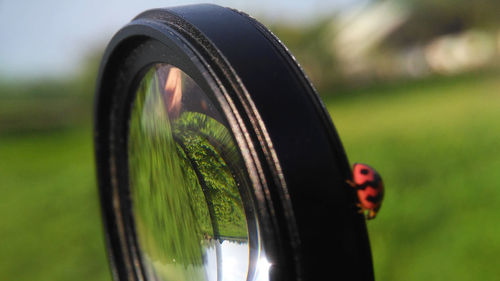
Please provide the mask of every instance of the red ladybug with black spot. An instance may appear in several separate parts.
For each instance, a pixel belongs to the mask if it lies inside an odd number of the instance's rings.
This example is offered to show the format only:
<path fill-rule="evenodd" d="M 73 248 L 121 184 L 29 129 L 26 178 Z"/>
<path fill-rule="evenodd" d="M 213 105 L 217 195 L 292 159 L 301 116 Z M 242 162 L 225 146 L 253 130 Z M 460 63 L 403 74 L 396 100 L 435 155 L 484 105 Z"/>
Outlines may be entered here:
<path fill-rule="evenodd" d="M 366 217 L 367 219 L 371 219 L 375 218 L 381 206 L 384 195 L 384 189 L 383 182 L 379 173 L 373 168 L 365 164 L 359 163 L 355 163 L 353 166 L 353 171 L 352 180 L 347 180 L 348 184 L 357 190 L 359 202 L 357 205 L 360 209 L 359 213 L 365 213 L 367 210 Z"/>

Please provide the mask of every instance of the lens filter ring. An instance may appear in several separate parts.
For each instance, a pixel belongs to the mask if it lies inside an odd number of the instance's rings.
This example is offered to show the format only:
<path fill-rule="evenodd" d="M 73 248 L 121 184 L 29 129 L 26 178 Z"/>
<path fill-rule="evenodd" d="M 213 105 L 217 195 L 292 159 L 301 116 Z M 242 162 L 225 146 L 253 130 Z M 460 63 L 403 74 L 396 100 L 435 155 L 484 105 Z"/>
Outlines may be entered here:
<path fill-rule="evenodd" d="M 102 209 L 113 272 L 116 280 L 310 280 L 328 276 L 349 274 L 356 280 L 373 280 L 370 249 L 364 220 L 354 209 L 355 194 L 345 186 L 349 167 L 343 148 L 328 115 L 313 88 L 289 52 L 267 29 L 243 13 L 213 5 L 194 5 L 148 11 L 140 15 L 116 34 L 107 47 L 100 70 L 97 92 L 95 119 L 96 158 Z"/>

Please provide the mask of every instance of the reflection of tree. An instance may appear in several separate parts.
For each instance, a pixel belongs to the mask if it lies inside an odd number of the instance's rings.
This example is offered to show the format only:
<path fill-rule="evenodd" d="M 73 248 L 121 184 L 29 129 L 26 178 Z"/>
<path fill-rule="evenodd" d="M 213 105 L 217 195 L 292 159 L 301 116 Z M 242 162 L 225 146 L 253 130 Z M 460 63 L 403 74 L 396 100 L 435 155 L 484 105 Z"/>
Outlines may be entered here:
<path fill-rule="evenodd" d="M 230 134 L 224 126 L 211 118 L 199 113 L 189 112 L 185 112 L 181 116 L 175 123 L 174 134 L 184 148 L 186 153 L 193 163 L 194 168 L 198 169 L 201 177 L 199 181 L 204 183 L 208 193 L 210 202 L 208 206 L 213 208 L 215 221 L 217 225 L 216 236 L 242 237 L 246 237 L 246 222 L 241 199 L 236 182 L 231 170 L 224 159 L 237 161 L 240 158 L 233 153 L 237 152 Z M 226 153 L 224 158 L 222 152 Z"/>
<path fill-rule="evenodd" d="M 235 237 L 243 242 L 247 237 L 246 221 L 242 201 L 237 187 L 238 183 L 234 175 L 234 165 L 241 166 L 241 160 L 232 138 L 226 127 L 215 120 L 201 113 L 185 112 L 174 120 L 169 120 L 161 95 L 157 75 L 153 68 L 145 76 L 138 89 L 136 99 L 132 111 L 129 128 L 129 174 L 136 229 L 141 248 L 151 259 L 166 264 L 175 262 L 185 265 L 201 265 L 203 261 L 203 247 L 213 246 L 213 237 Z"/>

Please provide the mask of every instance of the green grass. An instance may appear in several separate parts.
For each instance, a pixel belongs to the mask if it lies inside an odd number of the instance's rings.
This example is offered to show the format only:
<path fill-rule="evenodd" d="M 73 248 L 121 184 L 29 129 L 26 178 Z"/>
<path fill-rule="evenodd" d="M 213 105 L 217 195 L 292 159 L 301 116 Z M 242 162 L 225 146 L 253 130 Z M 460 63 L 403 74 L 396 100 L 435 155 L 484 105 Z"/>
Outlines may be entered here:
<path fill-rule="evenodd" d="M 0 212 L 1 219 L 0 228 L 0 280 L 62 280 L 111 280 L 105 255 L 103 235 L 99 211 L 94 173 L 90 129 L 76 129 L 69 131 L 62 131 L 43 134 L 28 134 L 0 137 L 0 177 L 1 181 Z"/>
<path fill-rule="evenodd" d="M 377 280 L 495 280 L 500 272 L 496 266 L 500 245 L 498 216 L 500 212 L 500 186 L 497 178 L 500 171 L 500 82 L 499 76 L 487 76 L 453 83 L 434 83 L 430 86 L 397 89 L 391 93 L 367 92 L 336 102 L 332 100 L 327 104 L 351 162 L 366 162 L 379 169 L 386 186 L 386 197 L 378 219 L 368 222 Z"/>
<path fill-rule="evenodd" d="M 386 197 L 378 218 L 368 223 L 377 280 L 497 280 L 500 273 L 497 262 L 500 251 L 500 187 L 498 177 L 500 170 L 500 78 L 489 75 L 452 82 L 415 83 L 409 88 L 362 90 L 351 96 L 345 93 L 342 99 L 330 99 L 327 104 L 351 161 L 367 162 L 379 170 L 386 184 Z M 76 128 L 70 130 L 0 136 L 0 185 L 2 193 L 0 197 L 0 280 L 111 280 L 105 254 L 94 174 L 90 128 Z"/>

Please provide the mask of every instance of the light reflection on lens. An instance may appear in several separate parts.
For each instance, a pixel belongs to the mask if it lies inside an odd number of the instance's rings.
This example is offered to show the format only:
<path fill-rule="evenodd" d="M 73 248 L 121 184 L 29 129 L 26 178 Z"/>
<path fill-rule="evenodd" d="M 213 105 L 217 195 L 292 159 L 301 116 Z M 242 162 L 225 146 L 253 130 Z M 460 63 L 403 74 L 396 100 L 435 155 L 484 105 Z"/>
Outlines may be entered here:
<path fill-rule="evenodd" d="M 246 280 L 249 272 L 259 271 L 260 260 L 256 262 L 257 268 L 249 269 L 250 262 L 249 233 L 242 199 L 238 187 L 245 184 L 243 163 L 232 137 L 225 124 L 224 120 L 205 94 L 193 80 L 179 69 L 166 64 L 156 64 L 145 74 L 139 85 L 130 118 L 128 143 L 130 192 L 138 246 L 147 279 L 164 281 L 201 280 L 213 281 Z M 267 270 L 259 280 L 267 280 Z"/>

